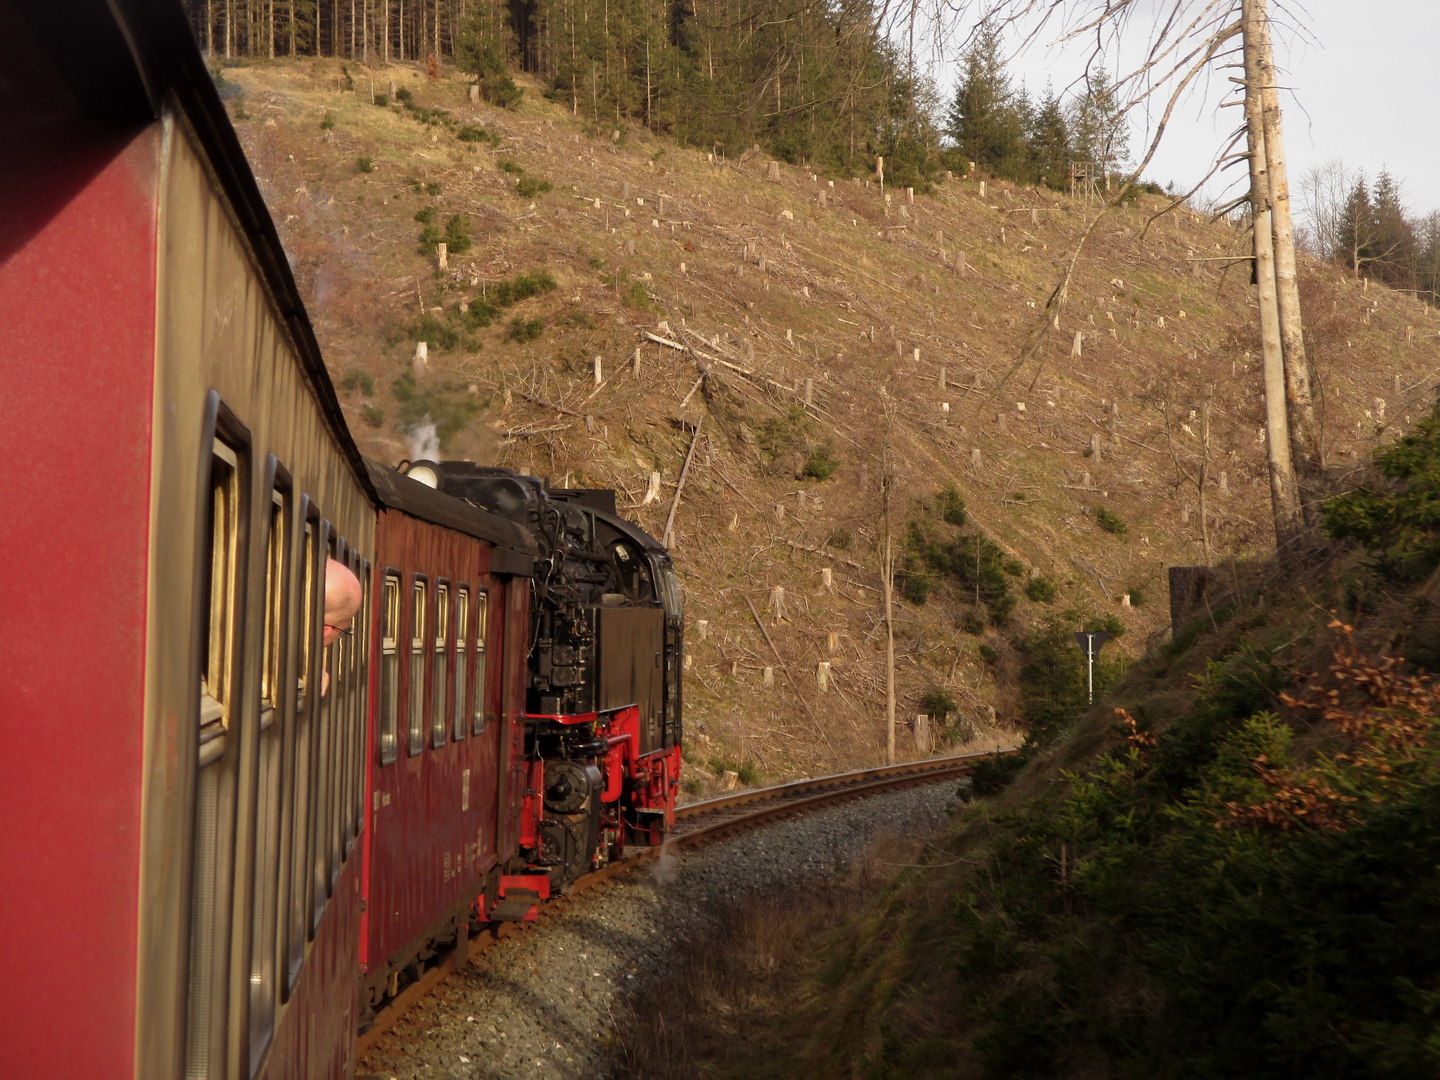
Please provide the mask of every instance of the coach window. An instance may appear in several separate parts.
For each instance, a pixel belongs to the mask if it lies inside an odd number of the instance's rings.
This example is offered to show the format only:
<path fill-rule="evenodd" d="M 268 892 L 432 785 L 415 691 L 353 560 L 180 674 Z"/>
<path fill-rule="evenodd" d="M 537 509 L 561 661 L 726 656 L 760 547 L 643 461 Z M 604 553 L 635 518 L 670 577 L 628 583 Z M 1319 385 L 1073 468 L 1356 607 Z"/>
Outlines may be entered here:
<path fill-rule="evenodd" d="M 467 733 L 466 712 L 466 698 L 467 674 L 470 666 L 467 653 L 469 608 L 469 591 L 466 585 L 457 586 L 455 601 L 456 612 L 455 625 L 454 680 L 451 717 L 453 737 L 457 741 L 465 738 Z"/>
<path fill-rule="evenodd" d="M 355 644 L 357 672 L 356 721 L 352 759 L 352 793 L 349 811 L 351 818 L 351 844 L 363 830 L 365 811 L 365 779 L 369 763 L 367 749 L 370 736 L 369 727 L 370 656 L 373 645 L 373 597 L 369 562 L 357 557 L 355 571 L 362 584 L 362 605 L 356 621 Z"/>
<path fill-rule="evenodd" d="M 204 607 L 200 614 L 200 699 L 197 722 L 199 728 L 192 881 L 186 1050 L 186 1073 L 191 1076 L 219 1076 L 224 1063 L 231 902 L 230 885 L 233 860 L 234 786 L 233 754 L 227 754 L 227 734 L 236 718 L 236 676 L 243 666 L 235 654 L 241 631 L 239 605 L 242 587 L 239 553 L 245 549 L 241 523 L 243 453 L 215 438 L 209 462 L 208 506 L 204 510 L 205 547 L 197 553 L 205 576 L 200 593 Z"/>
<path fill-rule="evenodd" d="M 266 564 L 264 629 L 258 769 L 255 865 L 252 904 L 250 995 L 250 1063 L 253 1076 L 272 1037 L 276 988 L 276 944 L 280 867 L 282 721 L 281 717 L 286 595 L 290 564 L 288 515 L 289 495 L 282 487 L 285 478 L 278 476 L 271 492 Z M 277 469 L 272 457 L 269 468 Z"/>
<path fill-rule="evenodd" d="M 435 617 L 432 670 L 431 732 L 432 746 L 438 748 L 445 744 L 448 717 L 446 707 L 450 682 L 448 663 L 449 602 L 450 596 L 448 583 L 440 582 L 436 587 Z"/>
<path fill-rule="evenodd" d="M 296 718 L 294 728 L 294 795 L 292 819 L 288 908 L 290 921 L 288 932 L 289 956 L 288 987 L 293 988 L 301 966 L 309 933 L 308 915 L 310 911 L 309 875 L 314 761 L 314 696 L 307 692 L 316 675 L 314 671 L 315 649 L 323 590 L 322 527 L 317 507 L 304 498 L 304 510 L 300 602 L 294 621 L 300 640 L 296 677 Z"/>
<path fill-rule="evenodd" d="M 412 584 L 411 618 L 411 638 L 409 684 L 408 750 L 410 757 L 420 754 L 424 747 L 424 720 L 425 678 L 427 583 L 425 579 L 417 575 Z"/>
<path fill-rule="evenodd" d="M 336 845 L 331 842 L 335 801 L 335 730 L 341 711 L 339 698 L 343 697 L 341 657 L 338 649 L 323 647 L 323 616 L 326 560 L 343 558 L 337 538 L 330 531 L 329 522 L 324 522 L 329 541 L 322 555 L 322 565 L 317 582 L 322 619 L 316 637 L 321 673 L 314 698 L 317 719 L 314 805 L 311 842 L 311 937 L 318 929 L 330 892 L 331 875 L 328 871 Z"/>
<path fill-rule="evenodd" d="M 475 674 L 471 702 L 471 729 L 473 734 L 479 735 L 484 731 L 486 724 L 487 653 L 488 629 L 488 590 L 478 590 L 475 595 L 476 623 L 474 638 L 475 651 L 474 666 Z"/>
<path fill-rule="evenodd" d="M 394 762 L 398 756 L 399 650 L 401 580 L 398 573 L 387 572 L 382 590 L 381 611 L 381 642 L 378 740 L 381 765 Z"/>

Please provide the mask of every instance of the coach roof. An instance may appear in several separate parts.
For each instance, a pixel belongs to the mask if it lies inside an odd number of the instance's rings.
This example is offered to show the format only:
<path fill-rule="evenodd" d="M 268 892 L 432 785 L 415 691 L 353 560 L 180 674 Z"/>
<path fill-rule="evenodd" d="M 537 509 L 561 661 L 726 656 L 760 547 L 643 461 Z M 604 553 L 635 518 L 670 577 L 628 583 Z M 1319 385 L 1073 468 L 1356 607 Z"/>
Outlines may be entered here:
<path fill-rule="evenodd" d="M 540 552 L 531 534 L 516 523 L 431 488 L 369 458 L 364 458 L 372 485 L 378 494 L 381 505 L 425 521 L 461 532 L 493 544 L 504 553 L 498 561 L 492 556 L 492 571 L 531 577 L 533 562 Z"/>

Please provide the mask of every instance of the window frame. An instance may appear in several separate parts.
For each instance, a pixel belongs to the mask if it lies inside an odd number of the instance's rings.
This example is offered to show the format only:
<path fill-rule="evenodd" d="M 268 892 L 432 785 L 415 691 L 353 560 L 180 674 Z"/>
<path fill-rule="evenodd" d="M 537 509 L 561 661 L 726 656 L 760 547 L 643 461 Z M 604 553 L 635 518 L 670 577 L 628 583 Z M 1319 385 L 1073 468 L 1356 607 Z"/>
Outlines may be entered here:
<path fill-rule="evenodd" d="M 452 629 L 453 616 L 451 584 L 448 578 L 436 578 L 434 594 L 434 615 L 429 639 L 432 643 L 428 669 L 430 701 L 430 743 L 432 749 L 441 749 L 446 745 L 449 721 L 447 705 L 449 698 L 450 681 L 449 650 L 454 639 Z"/>
<path fill-rule="evenodd" d="M 394 764 L 399 759 L 400 745 L 399 737 L 401 669 L 400 637 L 403 627 L 402 592 L 402 573 L 398 568 L 386 566 L 382 578 L 381 601 L 379 697 L 377 704 L 377 726 L 376 749 L 379 766 Z M 391 613 L 391 599 L 393 599 L 393 616 L 392 635 L 386 638 L 386 625 Z M 393 669 L 387 681 L 386 664 L 388 657 L 393 657 Z M 393 597 L 387 595 L 393 582 Z"/>
<path fill-rule="evenodd" d="M 454 594 L 455 622 L 450 719 L 451 737 L 456 743 L 463 740 L 468 736 L 469 721 L 468 714 L 470 679 L 473 655 L 466 655 L 474 639 L 470 632 L 470 605 L 471 589 L 467 582 L 456 583 Z"/>
<path fill-rule="evenodd" d="M 472 736 L 482 735 L 488 728 L 489 712 L 487 708 L 487 699 L 489 684 L 488 674 L 489 642 L 489 602 L 491 590 L 488 586 L 479 586 L 474 591 L 474 609 L 475 627 L 473 633 L 474 670 L 470 692 L 471 710 L 470 723 Z"/>
<path fill-rule="evenodd" d="M 428 687 L 426 658 L 429 654 L 425 633 L 429 623 L 429 579 L 427 575 L 412 572 L 410 591 L 410 643 L 408 652 L 407 711 L 407 756 L 416 757 L 424 752 L 426 740 L 424 724 L 425 716 L 424 703 Z M 417 615 L 420 626 L 416 628 Z"/>

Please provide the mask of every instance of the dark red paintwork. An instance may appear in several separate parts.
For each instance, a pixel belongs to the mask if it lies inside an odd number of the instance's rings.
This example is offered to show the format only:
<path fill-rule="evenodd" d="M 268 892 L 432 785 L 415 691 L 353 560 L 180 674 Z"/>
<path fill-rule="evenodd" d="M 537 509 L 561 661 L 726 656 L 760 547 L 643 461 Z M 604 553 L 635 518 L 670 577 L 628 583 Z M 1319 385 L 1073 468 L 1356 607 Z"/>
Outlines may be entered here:
<path fill-rule="evenodd" d="M 514 794 L 502 790 L 500 766 L 524 748 L 512 729 L 521 719 L 516 703 L 523 701 L 529 582 L 490 575 L 490 546 L 482 541 L 419 520 L 395 510 L 385 510 L 379 519 L 373 596 L 381 596 L 386 574 L 399 572 L 401 585 L 400 669 L 397 761 L 383 765 L 377 757 L 381 621 L 377 616 L 372 651 L 372 706 L 367 803 L 370 827 L 365 831 L 362 888 L 366 909 L 361 921 L 361 967 L 366 975 L 379 970 L 390 958 L 415 946 L 439 920 L 466 910 L 492 868 L 514 852 L 514 824 L 503 825 L 500 800 Z M 430 732 L 433 686 L 427 649 L 425 747 L 411 757 L 406 740 L 410 694 L 410 586 L 417 572 L 433 583 L 449 581 L 452 598 L 461 584 L 470 586 L 472 628 L 479 590 L 488 590 L 484 732 L 455 741 L 450 730 L 443 747 L 431 747 Z M 468 800 L 464 793 L 464 771 L 470 771 Z M 448 636 L 453 671 L 455 634 Z M 433 625 L 423 632 L 433 638 Z"/>
<path fill-rule="evenodd" d="M 6 1006 L 7 1047 L 4 1072 L 11 1076 L 134 1077 L 137 948 L 137 868 L 139 863 L 151 413 L 155 318 L 156 191 L 159 141 L 154 130 L 97 134 L 74 117 L 75 105 L 13 9 L 0 3 L 0 66 L 10 87 L 0 111 L 0 354 L 0 543 L 7 569 L 0 590 L 0 790 L 3 794 L 0 864 L 9 883 L 0 890 L 0 947 L 19 967 Z"/>

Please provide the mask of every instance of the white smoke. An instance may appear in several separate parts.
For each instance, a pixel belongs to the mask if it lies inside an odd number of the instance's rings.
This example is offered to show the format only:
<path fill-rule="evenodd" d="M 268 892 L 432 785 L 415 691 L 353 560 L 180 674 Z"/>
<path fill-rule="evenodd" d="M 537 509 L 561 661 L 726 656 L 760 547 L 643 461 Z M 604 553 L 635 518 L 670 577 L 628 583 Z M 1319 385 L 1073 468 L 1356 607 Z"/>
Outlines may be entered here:
<path fill-rule="evenodd" d="M 436 425 L 427 413 L 421 421 L 406 434 L 406 439 L 410 460 L 439 460 L 440 448 Z"/>

